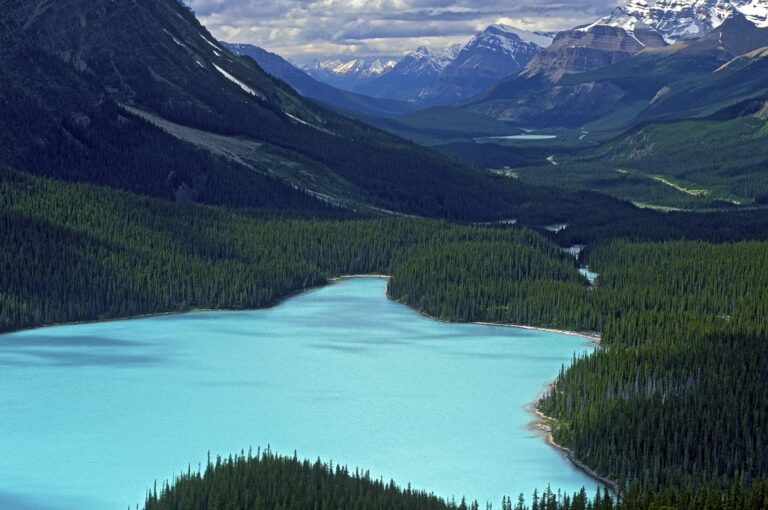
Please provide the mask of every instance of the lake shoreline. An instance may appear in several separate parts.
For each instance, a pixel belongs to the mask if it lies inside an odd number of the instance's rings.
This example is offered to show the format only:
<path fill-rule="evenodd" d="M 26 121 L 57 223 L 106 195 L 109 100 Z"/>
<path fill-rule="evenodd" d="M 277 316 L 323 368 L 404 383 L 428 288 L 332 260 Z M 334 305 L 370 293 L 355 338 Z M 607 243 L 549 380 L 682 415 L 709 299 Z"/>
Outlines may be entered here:
<path fill-rule="evenodd" d="M 328 278 L 326 282 L 294 291 L 279 298 L 272 304 L 259 308 L 193 308 L 182 310 L 149 313 L 109 318 L 48 323 L 0 333 L 0 336 L 15 333 L 53 327 L 103 323 L 109 322 L 139 320 L 143 319 L 202 312 L 236 312 L 266 310 L 280 305 L 286 301 L 299 295 L 317 290 L 344 280 L 373 278 L 390 280 L 392 276 L 380 274 L 356 274 Z M 527 410 L 535 419 L 529 425 L 530 429 L 542 434 L 548 445 L 565 455 L 574 466 L 595 480 L 618 492 L 618 485 L 613 481 L 600 476 L 576 458 L 571 450 L 555 442 L 548 421 L 553 420 L 538 409 L 538 403 L 544 393 L 553 387 L 555 382 L 544 383 L 545 388 L 536 399 L 527 406 Z M 581 337 L 597 345 L 601 344 L 601 336 L 594 332 L 582 332 L 517 324 L 485 322 L 477 321 L 468 322 L 448 321 L 431 316 L 401 301 L 392 300 L 406 306 L 420 315 L 431 320 L 448 324 L 466 324 L 523 329 Z"/>
<path fill-rule="evenodd" d="M 570 463 L 596 481 L 599 482 L 612 491 L 614 495 L 618 494 L 620 490 L 618 483 L 606 477 L 600 475 L 578 459 L 572 450 L 556 442 L 553 435 L 552 428 L 550 424 L 554 419 L 546 415 L 539 409 L 538 404 L 539 398 L 537 401 L 529 406 L 528 410 L 536 419 L 529 424 L 529 429 L 543 436 L 546 440 L 547 444 L 557 450 L 568 459 Z M 554 387 L 554 381 L 547 385 L 548 390 Z"/>
<path fill-rule="evenodd" d="M 152 312 L 112 317 L 78 320 L 50 322 L 16 329 L 1 331 L 0 336 L 8 334 L 23 332 L 52 327 L 97 324 L 107 322 L 127 321 L 203 312 L 241 312 L 267 310 L 280 305 L 285 301 L 305 293 L 320 289 L 330 284 L 347 279 L 364 278 L 373 278 L 390 279 L 389 275 L 348 275 L 328 278 L 326 282 L 296 290 L 279 297 L 274 303 L 261 307 L 233 308 L 191 308 L 166 311 Z"/>

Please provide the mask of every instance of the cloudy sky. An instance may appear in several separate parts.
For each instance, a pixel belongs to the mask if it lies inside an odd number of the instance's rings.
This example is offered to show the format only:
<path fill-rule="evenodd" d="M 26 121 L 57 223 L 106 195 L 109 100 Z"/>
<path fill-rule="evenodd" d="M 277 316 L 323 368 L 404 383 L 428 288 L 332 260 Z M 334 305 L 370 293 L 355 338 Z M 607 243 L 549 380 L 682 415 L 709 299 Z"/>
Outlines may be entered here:
<path fill-rule="evenodd" d="M 492 23 L 502 22 L 525 29 L 557 30 L 593 20 L 609 11 L 617 0 L 327 0 L 186 0 L 209 30 L 219 39 L 231 42 L 254 43 L 301 64 L 317 58 L 353 56 L 399 56 L 423 44 L 437 50 L 455 43 L 464 43 L 479 30 Z"/>

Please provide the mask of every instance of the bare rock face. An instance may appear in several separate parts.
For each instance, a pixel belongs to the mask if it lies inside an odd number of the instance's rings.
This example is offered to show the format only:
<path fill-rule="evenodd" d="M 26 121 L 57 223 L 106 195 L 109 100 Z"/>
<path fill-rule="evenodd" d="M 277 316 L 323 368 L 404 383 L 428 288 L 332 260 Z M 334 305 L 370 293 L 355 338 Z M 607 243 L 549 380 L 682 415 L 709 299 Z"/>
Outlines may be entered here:
<path fill-rule="evenodd" d="M 666 44 L 661 34 L 641 23 L 633 23 L 624 27 L 604 24 L 599 21 L 592 25 L 578 28 L 558 34 L 552 45 L 535 56 L 523 71 L 523 75 L 529 77 L 544 75 L 550 80 L 556 82 L 566 75 L 586 72 L 620 62 L 645 49 L 662 47 Z"/>

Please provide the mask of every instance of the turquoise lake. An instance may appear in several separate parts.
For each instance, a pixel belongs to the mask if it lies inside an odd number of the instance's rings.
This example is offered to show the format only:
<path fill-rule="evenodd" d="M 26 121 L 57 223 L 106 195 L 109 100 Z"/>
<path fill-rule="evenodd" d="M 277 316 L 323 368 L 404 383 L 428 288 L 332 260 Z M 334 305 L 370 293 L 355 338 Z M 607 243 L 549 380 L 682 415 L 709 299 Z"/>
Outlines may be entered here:
<path fill-rule="evenodd" d="M 293 297 L 271 309 L 241 312 L 200 312 L 118 321 L 43 328 L 0 336 L 0 508 L 19 510 L 124 510 L 141 502 L 148 487 L 206 462 L 207 452 L 224 455 L 267 445 L 279 453 L 331 460 L 447 497 L 463 495 L 499 506 L 503 494 L 512 496 L 551 484 L 553 488 L 593 490 L 597 485 L 530 428 L 530 405 L 573 355 L 593 349 L 586 339 L 574 336 L 515 328 L 436 322 L 385 298 L 386 280 L 367 278 L 346 280 Z"/>

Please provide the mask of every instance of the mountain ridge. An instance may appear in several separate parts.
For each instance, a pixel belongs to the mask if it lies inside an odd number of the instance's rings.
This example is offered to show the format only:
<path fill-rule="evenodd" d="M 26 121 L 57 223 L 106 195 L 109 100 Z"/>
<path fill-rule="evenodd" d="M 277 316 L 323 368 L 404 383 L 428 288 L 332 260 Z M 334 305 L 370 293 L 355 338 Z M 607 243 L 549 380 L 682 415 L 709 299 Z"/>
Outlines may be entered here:
<path fill-rule="evenodd" d="M 384 72 L 361 79 L 343 77 L 342 67 L 354 68 L 354 64 L 365 60 L 316 62 L 303 68 L 309 74 L 320 81 L 332 85 L 344 84 L 343 88 L 368 96 L 410 102 L 424 107 L 447 104 L 478 94 L 497 81 L 521 70 L 542 48 L 551 44 L 553 38 L 544 33 L 527 31 L 503 24 L 492 24 L 476 34 L 466 44 L 457 44 L 439 51 L 422 46 L 407 54 L 392 65 L 388 62 Z M 327 68 L 334 68 L 338 72 L 329 72 Z"/>
<path fill-rule="evenodd" d="M 403 102 L 366 96 L 334 87 L 318 80 L 278 55 L 251 44 L 223 43 L 231 51 L 240 56 L 247 56 L 254 59 L 257 64 L 268 73 L 286 82 L 303 96 L 319 101 L 329 106 L 337 108 L 346 113 L 385 117 L 407 113 L 414 110 L 413 105 Z"/>
<path fill-rule="evenodd" d="M 371 62 L 365 59 L 355 59 L 344 61 L 337 59 L 331 60 L 316 60 L 299 68 L 317 81 L 354 93 L 356 87 L 386 74 L 392 70 L 396 64 L 396 60 L 386 60 L 376 59 Z"/>

